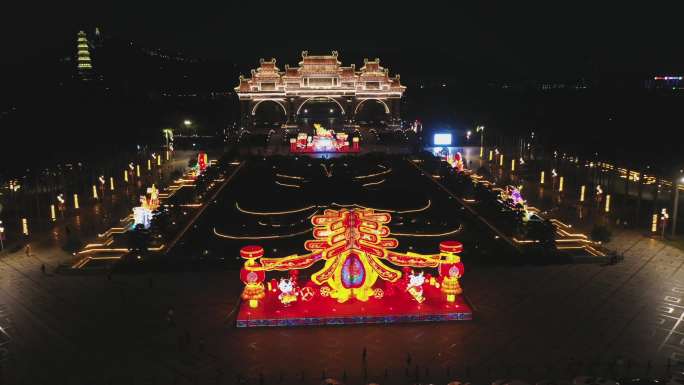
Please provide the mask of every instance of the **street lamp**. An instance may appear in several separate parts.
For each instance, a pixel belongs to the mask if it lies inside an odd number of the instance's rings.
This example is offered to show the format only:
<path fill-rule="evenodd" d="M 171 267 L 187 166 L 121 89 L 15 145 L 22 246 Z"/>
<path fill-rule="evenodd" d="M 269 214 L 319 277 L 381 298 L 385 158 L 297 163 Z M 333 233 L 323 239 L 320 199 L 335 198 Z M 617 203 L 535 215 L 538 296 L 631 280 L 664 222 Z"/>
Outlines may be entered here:
<path fill-rule="evenodd" d="M 166 128 L 161 131 L 163 132 L 166 142 L 166 147 L 168 150 L 169 146 L 169 142 L 172 142 L 173 140 L 173 130 L 169 128 Z M 189 121 L 185 121 L 189 123 L 191 122 Z"/>
<path fill-rule="evenodd" d="M 468 130 L 466 134 L 466 139 L 469 141 L 472 134 L 472 131 L 470 130 Z"/>
<path fill-rule="evenodd" d="M 481 137 L 480 155 L 481 159 L 483 157 L 484 149 L 484 133 L 485 127 L 481 125 L 480 125 L 476 127 L 476 132 L 479 132 Z"/>
<path fill-rule="evenodd" d="M 664 240 L 665 236 L 665 231 L 668 219 L 669 219 L 669 215 L 666 208 L 663 208 L 661 211 L 661 218 L 660 216 L 662 227 L 662 237 Z"/>
<path fill-rule="evenodd" d="M 187 131 L 189 135 L 189 131 L 193 123 L 191 120 L 186 119 L 183 123 L 187 130 Z"/>
<path fill-rule="evenodd" d="M 3 240 L 4 242 L 4 237 L 5 229 L 2 221 L 0 219 L 0 251 L 4 250 L 4 245 Z"/>

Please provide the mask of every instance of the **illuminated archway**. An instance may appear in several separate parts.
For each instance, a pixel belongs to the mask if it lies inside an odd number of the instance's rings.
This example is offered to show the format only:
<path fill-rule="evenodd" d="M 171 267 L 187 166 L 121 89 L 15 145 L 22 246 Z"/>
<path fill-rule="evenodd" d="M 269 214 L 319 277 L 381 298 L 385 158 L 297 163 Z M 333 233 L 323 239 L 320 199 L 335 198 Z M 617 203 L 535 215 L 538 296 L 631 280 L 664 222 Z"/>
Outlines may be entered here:
<path fill-rule="evenodd" d="M 253 116 L 255 116 L 256 112 L 257 109 L 260 104 L 264 102 L 273 102 L 279 105 L 282 109 L 285 116 L 286 118 L 287 116 L 287 110 L 282 101 L 275 99 L 262 99 L 264 100 L 260 100 L 256 103 L 254 105 L 252 109 L 251 114 Z"/>
<path fill-rule="evenodd" d="M 312 100 L 320 100 L 325 99 L 330 100 L 337 104 L 339 106 L 341 113 L 341 115 L 345 115 L 345 111 L 343 106 L 342 106 L 340 102 L 333 98 L 325 96 L 315 96 L 317 97 L 312 97 L 308 98 L 303 102 L 300 104 L 297 110 L 296 115 L 299 115 L 302 108 L 305 104 Z"/>
<path fill-rule="evenodd" d="M 367 98 L 369 99 L 364 99 L 359 102 L 356 107 L 354 111 L 355 116 L 356 115 L 363 104 L 368 101 L 371 100 L 381 103 L 384 107 L 386 115 L 390 113 L 390 109 L 386 102 L 384 100 L 375 98 Z"/>

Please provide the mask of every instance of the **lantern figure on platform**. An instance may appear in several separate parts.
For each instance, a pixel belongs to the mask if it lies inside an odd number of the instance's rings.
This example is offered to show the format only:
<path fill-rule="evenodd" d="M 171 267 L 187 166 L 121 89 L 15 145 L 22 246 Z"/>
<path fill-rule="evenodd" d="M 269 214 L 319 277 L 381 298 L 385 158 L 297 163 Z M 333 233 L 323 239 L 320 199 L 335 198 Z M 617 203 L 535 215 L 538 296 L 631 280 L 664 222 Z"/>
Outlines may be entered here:
<path fill-rule="evenodd" d="M 342 208 L 338 210 L 327 209 L 321 214 L 312 215 L 313 239 L 303 243 L 307 253 L 270 258 L 264 257 L 264 249 L 259 246 L 247 246 L 241 249 L 240 256 L 246 260 L 239 276 L 246 285 L 241 297 L 245 300 L 238 315 L 238 326 L 278 326 L 282 325 L 360 322 L 401 322 L 415 316 L 422 320 L 463 320 L 471 318 L 471 309 L 464 298 L 459 297 L 462 291 L 459 281 L 464 271 L 459 254 L 464 248 L 459 241 L 441 241 L 438 253 L 421 254 L 410 251 L 395 251 L 399 241 L 390 237 L 390 231 L 387 225 L 391 220 L 390 214 L 367 208 Z M 274 279 L 270 277 L 267 286 L 265 282 L 265 272 L 279 272 L 287 274 Z M 299 270 L 310 268 L 317 264 L 323 265 L 309 275 L 299 275 Z M 378 305 L 377 301 L 384 301 L 387 305 Z"/>
<path fill-rule="evenodd" d="M 256 260 L 264 255 L 264 251 L 262 247 L 258 246 L 245 246 L 239 251 L 242 258 L 246 259 L 245 264 L 240 273 L 240 277 L 245 286 L 241 298 L 249 302 L 250 308 L 257 308 L 259 304 L 259 301 L 265 297 L 265 288 L 263 283 L 265 279 L 265 272 L 258 269 L 262 266 Z"/>
<path fill-rule="evenodd" d="M 444 241 L 440 243 L 440 253 L 445 257 L 439 268 L 439 272 L 441 279 L 440 289 L 446 296 L 447 302 L 455 302 L 456 296 L 461 294 L 462 290 L 459 283 L 459 278 L 463 275 L 464 267 L 457 253 L 462 252 L 463 248 L 462 243 L 455 241 Z"/>
<path fill-rule="evenodd" d="M 205 171 L 208 165 L 208 158 L 206 153 L 202 151 L 200 151 L 198 155 L 197 164 L 199 169 L 199 173 L 201 173 Z"/>
<path fill-rule="evenodd" d="M 408 284 L 406 289 L 409 293 L 417 302 L 422 303 L 425 301 L 425 297 L 423 295 L 423 288 L 422 286 L 425 282 L 425 277 L 423 272 L 416 274 L 412 271 L 408 278 Z"/>
<path fill-rule="evenodd" d="M 278 297 L 282 304 L 288 306 L 293 302 L 297 301 L 297 296 L 298 294 L 295 287 L 295 283 L 293 282 L 292 278 L 284 279 L 286 278 L 281 278 L 279 284 L 278 282 L 278 287 L 281 292 Z"/>

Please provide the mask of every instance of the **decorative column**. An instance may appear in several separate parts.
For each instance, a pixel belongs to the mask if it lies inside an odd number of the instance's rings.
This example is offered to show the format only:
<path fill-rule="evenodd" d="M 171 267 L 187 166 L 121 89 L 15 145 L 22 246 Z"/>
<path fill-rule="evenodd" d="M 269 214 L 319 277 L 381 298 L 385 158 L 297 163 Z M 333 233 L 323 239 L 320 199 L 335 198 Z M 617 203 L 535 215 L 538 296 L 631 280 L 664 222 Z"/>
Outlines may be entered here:
<path fill-rule="evenodd" d="M 265 297 L 265 286 L 264 288 L 265 272 L 261 269 L 261 265 L 258 261 L 264 254 L 264 249 L 260 246 L 250 245 L 252 246 L 246 246 L 240 249 L 240 256 L 246 260 L 243 267 L 240 272 L 240 278 L 245 285 L 241 298 L 249 302 L 249 308 L 257 308 L 259 305 L 259 301 Z"/>
<path fill-rule="evenodd" d="M 439 274 L 442 279 L 441 286 L 441 290 L 446 296 L 447 302 L 455 302 L 456 296 L 461 294 L 462 290 L 459 283 L 460 278 L 464 272 L 464 267 L 457 253 L 462 252 L 463 248 L 462 243 L 455 241 L 442 241 L 439 246 L 442 259 L 439 269 Z"/>

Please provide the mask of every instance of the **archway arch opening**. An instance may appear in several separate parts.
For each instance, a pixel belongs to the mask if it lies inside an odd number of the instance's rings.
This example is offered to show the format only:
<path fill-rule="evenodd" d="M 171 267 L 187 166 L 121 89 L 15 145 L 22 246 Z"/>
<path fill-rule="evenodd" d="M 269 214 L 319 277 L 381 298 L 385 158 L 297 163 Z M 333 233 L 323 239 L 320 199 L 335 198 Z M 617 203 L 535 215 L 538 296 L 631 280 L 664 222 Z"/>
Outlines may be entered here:
<path fill-rule="evenodd" d="M 313 130 L 313 125 L 317 123 L 328 129 L 333 129 L 337 131 L 343 129 L 345 112 L 340 102 L 334 99 L 326 97 L 313 97 L 304 101 L 299 107 L 296 115 L 298 124 L 305 130 Z"/>
<path fill-rule="evenodd" d="M 388 106 L 385 101 L 377 99 L 364 99 L 356 106 L 355 113 L 355 119 L 358 124 L 363 127 L 374 128 L 382 128 L 388 125 L 390 117 L 390 111 Z"/>
<path fill-rule="evenodd" d="M 288 120 L 285 106 L 280 101 L 274 100 L 261 100 L 254 105 L 251 112 L 253 127 L 259 129 L 268 130 L 279 127 Z"/>

